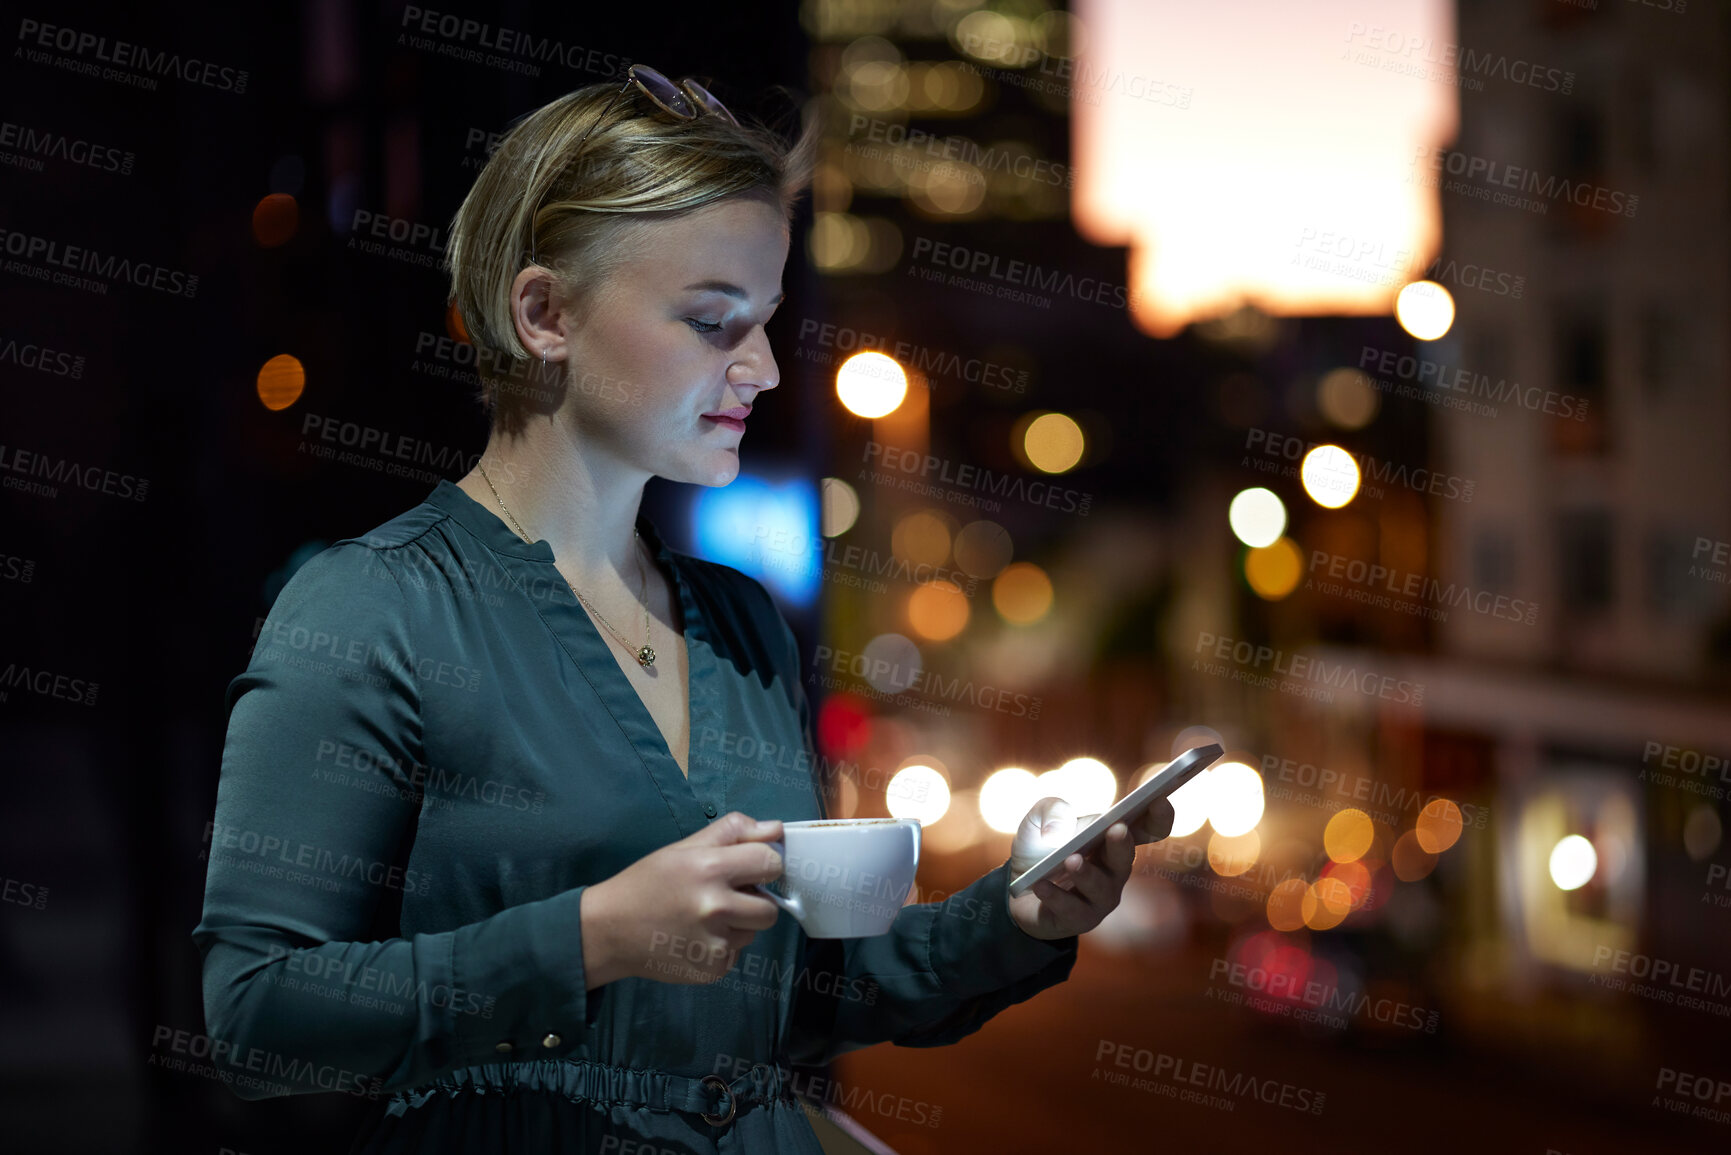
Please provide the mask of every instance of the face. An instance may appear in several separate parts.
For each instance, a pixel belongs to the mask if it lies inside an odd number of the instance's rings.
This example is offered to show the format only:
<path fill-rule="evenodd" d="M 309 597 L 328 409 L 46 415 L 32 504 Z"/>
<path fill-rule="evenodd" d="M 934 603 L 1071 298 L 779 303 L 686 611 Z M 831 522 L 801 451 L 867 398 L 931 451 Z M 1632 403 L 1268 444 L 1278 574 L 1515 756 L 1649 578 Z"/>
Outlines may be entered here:
<path fill-rule="evenodd" d="M 628 256 L 613 273 L 577 302 L 551 307 L 538 317 L 550 362 L 565 361 L 566 398 L 558 414 L 587 465 L 711 486 L 725 485 L 739 474 L 738 448 L 750 413 L 760 394 L 780 383 L 764 327 L 783 297 L 780 280 L 789 250 L 789 232 L 779 208 L 761 199 L 742 197 L 716 203 L 677 218 L 628 225 L 622 238 Z"/>

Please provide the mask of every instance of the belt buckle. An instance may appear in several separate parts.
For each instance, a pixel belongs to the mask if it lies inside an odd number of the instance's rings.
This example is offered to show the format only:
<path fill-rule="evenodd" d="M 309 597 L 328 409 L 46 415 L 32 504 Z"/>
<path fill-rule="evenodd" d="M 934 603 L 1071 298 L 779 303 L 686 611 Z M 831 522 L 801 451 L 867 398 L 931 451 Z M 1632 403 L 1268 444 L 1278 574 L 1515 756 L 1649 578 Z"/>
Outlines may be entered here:
<path fill-rule="evenodd" d="M 700 1085 L 707 1087 L 712 1086 L 720 1091 L 726 1098 L 726 1107 L 725 1114 L 715 1115 L 705 1111 L 699 1112 L 701 1118 L 713 1126 L 720 1127 L 731 1121 L 736 1114 L 736 1101 L 733 1093 L 725 1080 L 714 1074 L 708 1074 L 699 1079 Z"/>

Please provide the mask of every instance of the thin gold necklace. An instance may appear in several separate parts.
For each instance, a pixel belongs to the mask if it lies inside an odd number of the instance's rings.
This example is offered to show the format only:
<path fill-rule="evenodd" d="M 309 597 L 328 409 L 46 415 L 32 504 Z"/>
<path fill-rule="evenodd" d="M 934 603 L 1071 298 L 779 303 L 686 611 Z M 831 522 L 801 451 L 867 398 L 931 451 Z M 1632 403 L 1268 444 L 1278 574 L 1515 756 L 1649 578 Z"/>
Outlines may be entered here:
<path fill-rule="evenodd" d="M 636 548 L 642 539 L 634 527 L 634 553 L 637 558 L 642 586 L 641 600 L 644 612 L 644 627 L 646 642 L 637 648 L 606 620 L 594 605 L 588 601 L 572 583 L 567 582 L 573 593 L 586 608 L 644 668 L 654 665 L 656 654 L 650 644 L 650 617 L 647 602 L 647 575 L 642 558 L 642 551 Z M 477 462 L 477 467 L 516 532 L 529 544 L 533 542 L 506 506 L 501 497 L 482 466 Z"/>

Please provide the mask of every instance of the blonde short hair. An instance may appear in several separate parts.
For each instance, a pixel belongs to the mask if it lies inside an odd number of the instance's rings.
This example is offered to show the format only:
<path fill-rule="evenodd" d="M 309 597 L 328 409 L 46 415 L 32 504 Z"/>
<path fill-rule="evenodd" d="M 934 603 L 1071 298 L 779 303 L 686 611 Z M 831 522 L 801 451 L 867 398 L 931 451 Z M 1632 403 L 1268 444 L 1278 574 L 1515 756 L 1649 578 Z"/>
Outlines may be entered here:
<path fill-rule="evenodd" d="M 761 126 L 736 125 L 713 113 L 682 122 L 659 110 L 633 88 L 621 96 L 619 82 L 579 88 L 523 116 L 513 124 L 487 162 L 452 221 L 446 255 L 453 302 L 475 351 L 482 385 L 478 399 L 491 418 L 513 409 L 532 359 L 517 335 L 509 293 L 516 275 L 532 262 L 552 271 L 561 290 L 574 295 L 600 281 L 622 261 L 621 227 L 638 214 L 683 214 L 733 196 L 759 196 L 777 204 L 788 217 L 810 176 L 814 124 L 792 142 Z"/>

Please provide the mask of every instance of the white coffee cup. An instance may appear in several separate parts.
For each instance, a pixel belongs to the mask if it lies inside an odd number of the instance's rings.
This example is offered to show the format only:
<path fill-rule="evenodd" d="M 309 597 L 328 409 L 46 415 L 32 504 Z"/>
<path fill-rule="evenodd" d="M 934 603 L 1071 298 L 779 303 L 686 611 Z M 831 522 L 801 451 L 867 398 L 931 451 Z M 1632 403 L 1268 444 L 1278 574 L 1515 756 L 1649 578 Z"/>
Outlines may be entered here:
<path fill-rule="evenodd" d="M 868 818 L 783 822 L 784 840 L 770 843 L 785 860 L 780 893 L 760 885 L 755 888 L 795 918 L 810 938 L 875 937 L 888 931 L 914 883 L 919 856 L 920 824 L 916 819 Z"/>

